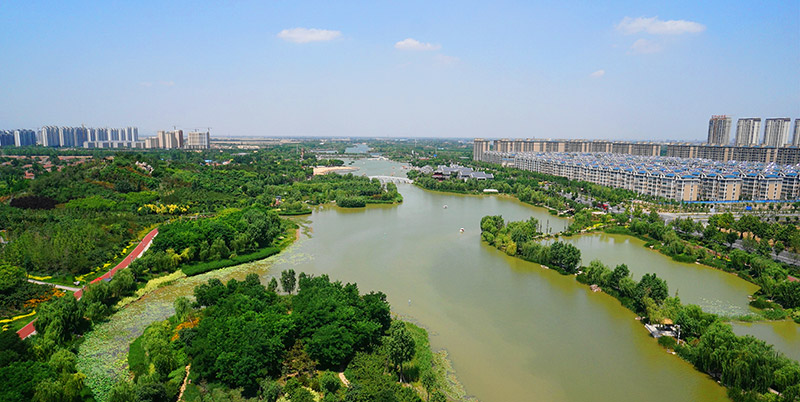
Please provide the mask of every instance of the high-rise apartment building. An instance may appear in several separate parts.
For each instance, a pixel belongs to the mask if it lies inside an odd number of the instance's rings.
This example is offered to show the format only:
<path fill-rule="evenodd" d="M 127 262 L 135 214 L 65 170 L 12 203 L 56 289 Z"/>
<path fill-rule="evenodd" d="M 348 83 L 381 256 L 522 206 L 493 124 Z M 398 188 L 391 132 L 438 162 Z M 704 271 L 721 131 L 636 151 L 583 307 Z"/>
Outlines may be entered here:
<path fill-rule="evenodd" d="M 792 141 L 792 145 L 795 146 L 800 146 L 800 118 L 796 118 L 794 124 L 794 132 Z"/>
<path fill-rule="evenodd" d="M 125 141 L 130 141 L 134 142 L 138 141 L 138 128 L 136 127 L 128 127 L 124 129 L 121 130 L 124 130 L 124 135 Z"/>
<path fill-rule="evenodd" d="M 791 118 L 771 118 L 765 120 L 765 128 L 763 145 L 774 147 L 783 147 L 788 145 L 789 141 L 789 131 L 791 122 Z"/>
<path fill-rule="evenodd" d="M 737 129 L 735 143 L 736 146 L 753 146 L 758 145 L 758 143 L 761 125 L 761 118 L 739 118 L 737 124 Z"/>
<path fill-rule="evenodd" d="M 199 132 L 188 132 L 186 140 L 186 148 L 191 149 L 206 149 L 210 148 L 210 134 L 208 131 L 204 132 L 197 131 Z"/>
<path fill-rule="evenodd" d="M 173 131 L 159 131 L 157 135 L 158 139 L 160 148 L 172 149 L 176 149 L 183 148 L 184 144 L 184 138 L 182 130 L 175 130 Z"/>
<path fill-rule="evenodd" d="M 490 141 L 480 138 L 475 138 L 473 145 L 473 159 L 477 161 L 482 160 L 483 154 L 485 152 L 490 151 Z"/>
<path fill-rule="evenodd" d="M 160 148 L 159 137 L 157 136 L 155 137 L 146 137 L 144 140 L 144 148 L 151 149 Z"/>
<path fill-rule="evenodd" d="M 57 147 L 61 146 L 59 139 L 59 131 L 58 127 L 52 126 L 45 126 L 40 129 L 37 138 L 37 143 L 43 146 L 48 147 Z"/>
<path fill-rule="evenodd" d="M 731 117 L 725 115 L 713 115 L 709 121 L 708 138 L 707 143 L 713 145 L 729 145 L 730 140 Z"/>
<path fill-rule="evenodd" d="M 30 146 L 36 144 L 36 133 L 34 130 L 24 129 L 19 129 L 13 131 L 14 139 L 14 145 L 18 147 L 23 146 Z"/>
<path fill-rule="evenodd" d="M 14 142 L 14 135 L 13 131 L 9 130 L 0 130 L 0 146 L 11 146 L 15 145 Z"/>

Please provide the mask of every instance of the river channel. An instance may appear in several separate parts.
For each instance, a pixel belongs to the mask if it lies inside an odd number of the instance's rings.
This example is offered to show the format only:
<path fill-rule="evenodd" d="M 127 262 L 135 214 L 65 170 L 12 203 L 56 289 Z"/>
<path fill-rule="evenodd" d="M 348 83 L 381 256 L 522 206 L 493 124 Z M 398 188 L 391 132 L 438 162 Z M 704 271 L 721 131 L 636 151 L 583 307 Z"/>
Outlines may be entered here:
<path fill-rule="evenodd" d="M 172 285 L 154 291 L 114 315 L 110 321 L 88 334 L 81 348 L 82 369 L 116 378 L 124 378 L 126 343 L 139 335 L 148 323 L 170 316 L 175 297 L 191 294 L 194 286 L 212 277 L 241 279 L 250 272 L 258 272 L 264 283 L 285 269 L 317 275 L 326 273 L 334 280 L 357 282 L 361 291 L 380 290 L 387 293 L 393 312 L 430 330 L 432 347 L 447 350 L 457 374 L 468 393 L 483 401 L 727 401 L 723 388 L 679 358 L 668 354 L 656 344 L 632 313 L 606 294 L 591 292 L 572 278 L 507 255 L 481 243 L 479 223 L 481 216 L 499 214 L 510 221 L 535 217 L 558 232 L 569 223 L 545 211 L 502 196 L 463 196 L 426 191 L 411 185 L 399 184 L 405 202 L 400 205 L 345 210 L 330 206 L 318 207 L 311 216 L 298 219 L 306 233 L 296 243 L 276 257 L 177 281 Z M 743 280 L 707 268 L 677 263 L 642 247 L 635 239 L 603 235 L 588 235 L 569 239 L 582 249 L 585 263 L 597 257 L 610 266 L 625 262 L 637 278 L 646 272 L 656 272 L 671 284 L 671 293 L 677 289 L 684 303 L 697 303 L 707 309 L 746 310 L 746 295 L 754 289 Z M 359 160 L 352 165 L 361 168 L 353 174 L 405 176 L 400 163 Z M 790 347 L 799 340 L 785 342 Z"/>

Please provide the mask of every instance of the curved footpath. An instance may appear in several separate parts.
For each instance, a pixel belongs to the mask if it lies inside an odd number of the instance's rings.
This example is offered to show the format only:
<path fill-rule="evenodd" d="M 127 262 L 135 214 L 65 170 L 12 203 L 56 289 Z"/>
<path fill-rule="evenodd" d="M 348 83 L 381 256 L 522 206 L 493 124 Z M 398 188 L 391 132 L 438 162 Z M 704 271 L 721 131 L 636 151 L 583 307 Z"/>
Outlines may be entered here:
<path fill-rule="evenodd" d="M 110 280 L 119 270 L 127 268 L 134 260 L 142 256 L 143 253 L 149 249 L 153 239 L 158 233 L 157 227 L 147 234 L 127 257 L 113 268 L 101 276 L 91 281 L 90 284 L 96 283 L 102 280 Z M 37 332 L 34 326 L 35 319 L 17 332 L 21 339 L 25 339 Z M 74 292 L 73 294 L 76 299 L 81 299 L 85 287 Z"/>

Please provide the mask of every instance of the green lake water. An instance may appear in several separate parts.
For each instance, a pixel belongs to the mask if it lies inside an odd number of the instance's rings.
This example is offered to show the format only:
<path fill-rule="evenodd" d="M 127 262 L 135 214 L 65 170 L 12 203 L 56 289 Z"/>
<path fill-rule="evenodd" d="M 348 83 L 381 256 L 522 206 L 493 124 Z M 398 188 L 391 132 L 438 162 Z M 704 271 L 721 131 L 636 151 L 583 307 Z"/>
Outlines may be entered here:
<path fill-rule="evenodd" d="M 380 290 L 387 294 L 394 313 L 428 328 L 434 349 L 447 349 L 458 377 L 469 393 L 482 401 L 726 401 L 725 389 L 677 357 L 666 353 L 649 335 L 633 314 L 605 293 L 593 293 L 570 277 L 509 256 L 481 243 L 479 223 L 481 216 L 499 214 L 512 221 L 535 217 L 558 232 L 569 222 L 510 198 L 495 196 L 463 196 L 424 191 L 412 185 L 397 185 L 405 200 L 401 205 L 385 205 L 346 210 L 330 206 L 318 207 L 311 216 L 298 218 L 305 234 L 291 247 L 275 257 L 182 280 L 155 291 L 115 315 L 110 322 L 89 333 L 80 351 L 83 370 L 93 370 L 94 375 L 124 378 L 127 342 L 138 336 L 148 323 L 171 315 L 174 298 L 190 294 L 194 286 L 212 277 L 241 279 L 250 272 L 258 272 L 264 283 L 285 269 L 317 275 L 327 274 L 334 280 L 358 283 L 361 291 Z M 746 295 L 753 289 L 741 279 L 692 264 L 680 264 L 640 246 L 639 241 L 617 236 L 589 235 L 570 239 L 584 251 L 584 263 L 598 257 L 609 265 L 625 262 L 637 278 L 646 272 L 656 272 L 670 283 L 672 293 L 677 288 L 683 301 L 701 304 L 705 308 L 746 309 Z M 351 165 L 361 168 L 353 174 L 405 176 L 402 165 L 386 161 L 360 160 Z M 761 323 L 759 329 L 768 334 L 773 323 Z M 785 342 L 788 346 L 800 344 L 796 337 Z"/>

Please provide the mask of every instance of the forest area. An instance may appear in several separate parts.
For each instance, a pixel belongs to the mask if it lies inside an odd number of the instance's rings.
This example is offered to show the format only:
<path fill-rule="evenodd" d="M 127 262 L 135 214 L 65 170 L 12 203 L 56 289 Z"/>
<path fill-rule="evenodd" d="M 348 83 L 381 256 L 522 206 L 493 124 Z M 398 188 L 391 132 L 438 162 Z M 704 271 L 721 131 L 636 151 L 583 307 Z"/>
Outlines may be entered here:
<path fill-rule="evenodd" d="M 175 400 L 186 378 L 191 380 L 181 395 L 187 401 L 226 400 L 275 402 L 279 397 L 287 397 L 293 402 L 315 401 L 376 401 L 421 402 L 423 396 L 429 401 L 445 401 L 443 380 L 434 375 L 427 347 L 427 333 L 415 326 L 391 318 L 386 296 L 380 292 L 360 294 L 356 284 L 331 282 L 327 276 L 312 277 L 292 270 L 281 273 L 281 291 L 275 278 L 265 287 L 253 273 L 243 281 L 230 280 L 226 285 L 215 279 L 194 288 L 195 303 L 181 297 L 175 301 L 175 315 L 164 321 L 151 324 L 131 346 L 128 359 L 135 378 L 131 381 L 121 381 L 112 388 L 109 400 L 115 402 L 142 400 L 142 394 L 151 395 L 149 400 Z M 192 363 L 187 377 L 187 366 Z"/>

